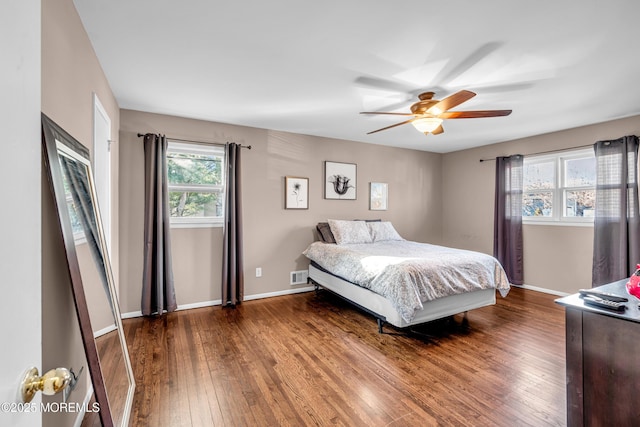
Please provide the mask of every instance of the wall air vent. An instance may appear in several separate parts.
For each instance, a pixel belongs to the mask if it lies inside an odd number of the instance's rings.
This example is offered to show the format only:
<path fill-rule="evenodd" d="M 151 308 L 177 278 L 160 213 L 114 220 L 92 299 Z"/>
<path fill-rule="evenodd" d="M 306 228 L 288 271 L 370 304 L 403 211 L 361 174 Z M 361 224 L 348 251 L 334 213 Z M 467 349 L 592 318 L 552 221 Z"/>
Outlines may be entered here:
<path fill-rule="evenodd" d="M 294 271 L 290 273 L 290 285 L 306 284 L 307 283 L 308 275 L 308 270 L 303 270 L 299 271 Z"/>

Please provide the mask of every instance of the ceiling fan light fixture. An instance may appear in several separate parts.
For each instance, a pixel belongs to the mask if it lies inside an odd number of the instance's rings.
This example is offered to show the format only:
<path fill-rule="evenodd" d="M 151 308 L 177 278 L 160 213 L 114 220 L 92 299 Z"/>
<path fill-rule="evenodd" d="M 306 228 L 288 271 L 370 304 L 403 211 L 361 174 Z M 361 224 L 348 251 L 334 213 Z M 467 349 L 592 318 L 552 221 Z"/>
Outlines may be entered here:
<path fill-rule="evenodd" d="M 411 122 L 414 127 L 419 131 L 423 133 L 428 133 L 433 131 L 441 125 L 443 121 L 442 119 L 434 117 L 424 117 L 416 119 Z"/>
<path fill-rule="evenodd" d="M 465 90 L 461 90 L 441 100 L 433 99 L 434 92 L 427 92 L 421 93 L 418 97 L 420 101 L 413 103 L 410 107 L 411 113 L 389 112 L 380 111 L 376 112 L 361 112 L 361 114 L 370 114 L 412 116 L 414 117 L 367 133 L 368 135 L 393 128 L 410 123 L 419 131 L 425 134 L 437 135 L 445 132 L 441 125 L 444 119 L 457 119 L 480 118 L 506 116 L 510 114 L 513 110 L 488 110 L 466 111 L 448 111 L 474 97 L 476 93 Z"/>

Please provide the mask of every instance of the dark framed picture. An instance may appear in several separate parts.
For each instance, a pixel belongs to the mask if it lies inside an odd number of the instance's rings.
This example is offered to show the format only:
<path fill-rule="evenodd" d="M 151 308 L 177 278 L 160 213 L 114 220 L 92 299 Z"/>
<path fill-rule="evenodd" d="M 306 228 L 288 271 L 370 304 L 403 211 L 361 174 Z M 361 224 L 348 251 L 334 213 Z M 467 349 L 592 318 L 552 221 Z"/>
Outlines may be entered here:
<path fill-rule="evenodd" d="M 356 200 L 357 176 L 357 164 L 325 161 L 325 199 Z"/>
<path fill-rule="evenodd" d="M 309 207 L 308 199 L 309 189 L 309 178 L 303 177 L 299 177 L 285 176 L 285 209 L 308 209 Z"/>

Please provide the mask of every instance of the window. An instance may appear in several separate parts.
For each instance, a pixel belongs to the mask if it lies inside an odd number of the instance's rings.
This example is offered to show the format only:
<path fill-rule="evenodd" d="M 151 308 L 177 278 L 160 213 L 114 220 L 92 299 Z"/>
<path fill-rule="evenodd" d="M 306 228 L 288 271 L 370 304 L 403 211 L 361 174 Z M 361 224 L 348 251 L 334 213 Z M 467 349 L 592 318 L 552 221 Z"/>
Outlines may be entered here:
<path fill-rule="evenodd" d="M 223 223 L 224 179 L 223 167 L 224 163 L 224 147 L 198 144 L 181 143 L 169 140 L 167 155 L 168 187 L 171 222 L 172 226 L 210 226 Z"/>
<path fill-rule="evenodd" d="M 74 200 L 72 189 L 70 182 L 70 174 L 85 181 L 91 174 L 89 169 L 90 165 L 88 160 L 58 141 L 56 141 L 56 146 L 58 151 L 59 161 L 62 172 L 62 178 L 65 195 L 67 210 L 68 211 L 75 244 L 80 245 L 86 243 L 87 241 L 82 221 L 78 213 L 82 210 Z"/>
<path fill-rule="evenodd" d="M 587 149 L 539 156 L 528 156 L 524 158 L 523 183 L 523 222 L 528 223 L 536 222 L 545 223 L 592 223 L 595 205 L 596 164 L 593 150 Z"/>

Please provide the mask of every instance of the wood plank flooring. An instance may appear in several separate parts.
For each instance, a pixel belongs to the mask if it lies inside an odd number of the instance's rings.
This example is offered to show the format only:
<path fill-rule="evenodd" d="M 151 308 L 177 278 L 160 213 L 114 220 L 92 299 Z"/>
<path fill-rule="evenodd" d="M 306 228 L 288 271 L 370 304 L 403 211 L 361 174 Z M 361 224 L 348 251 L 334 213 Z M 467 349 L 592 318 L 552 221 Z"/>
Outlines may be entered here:
<path fill-rule="evenodd" d="M 506 298 L 498 297 L 497 305 L 468 312 L 468 328 L 463 327 L 461 314 L 454 317 L 455 324 L 439 322 L 420 328 L 428 337 L 409 336 L 389 326 L 379 335 L 373 318 L 327 292 L 299 294 L 245 302 L 236 309 L 214 307 L 182 311 L 154 319 L 142 318 L 124 320 L 137 386 L 131 419 L 132 426 L 319 426 L 334 425 L 357 426 L 560 426 L 566 424 L 564 311 L 552 301 L 557 297 L 514 287 Z"/>

